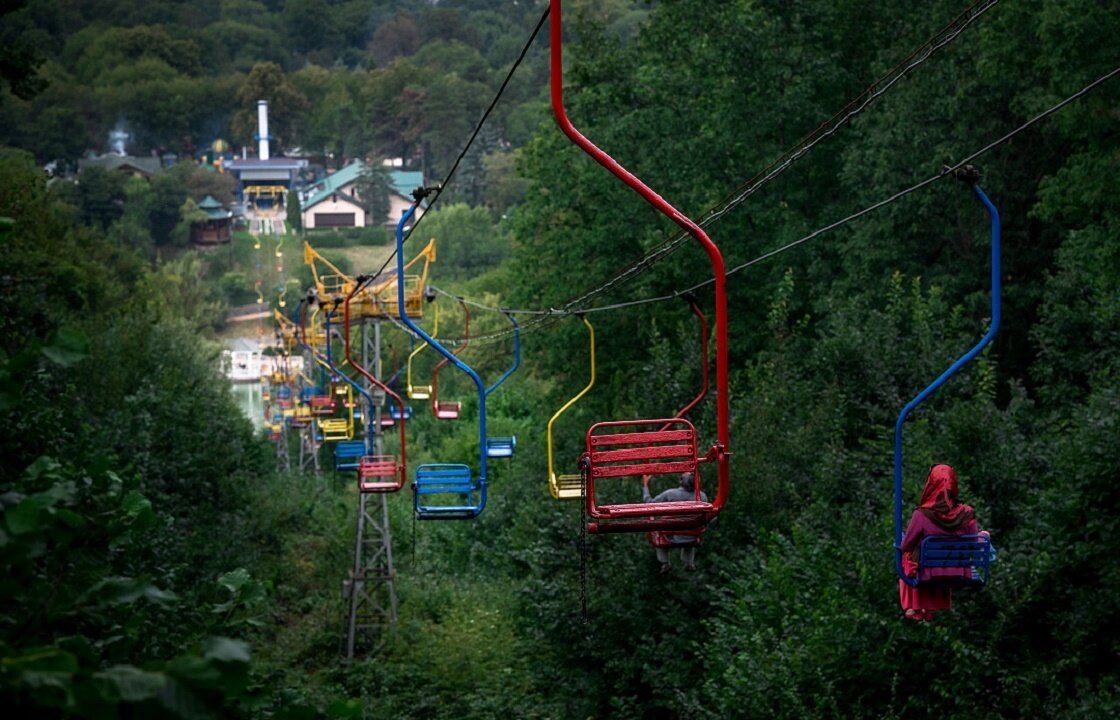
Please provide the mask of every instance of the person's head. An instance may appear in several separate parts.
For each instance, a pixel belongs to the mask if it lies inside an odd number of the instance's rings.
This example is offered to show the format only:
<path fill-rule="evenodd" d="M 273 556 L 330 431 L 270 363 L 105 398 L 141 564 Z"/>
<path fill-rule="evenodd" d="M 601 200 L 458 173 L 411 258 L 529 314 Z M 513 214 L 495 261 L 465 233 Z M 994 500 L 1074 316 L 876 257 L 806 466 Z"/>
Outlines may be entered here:
<path fill-rule="evenodd" d="M 939 464 L 932 467 L 927 478 L 918 509 L 944 530 L 951 533 L 958 533 L 975 517 L 973 510 L 970 506 L 959 501 L 957 476 L 953 468 L 945 464 Z"/>
<path fill-rule="evenodd" d="M 690 492 L 695 492 L 695 475 L 691 472 L 686 472 L 681 474 L 680 485 L 684 490 Z"/>
<path fill-rule="evenodd" d="M 959 503 L 959 490 L 957 478 L 955 471 L 949 464 L 935 464 L 930 470 L 923 491 L 920 506 L 931 507 L 940 499 L 943 504 L 951 507 Z"/>

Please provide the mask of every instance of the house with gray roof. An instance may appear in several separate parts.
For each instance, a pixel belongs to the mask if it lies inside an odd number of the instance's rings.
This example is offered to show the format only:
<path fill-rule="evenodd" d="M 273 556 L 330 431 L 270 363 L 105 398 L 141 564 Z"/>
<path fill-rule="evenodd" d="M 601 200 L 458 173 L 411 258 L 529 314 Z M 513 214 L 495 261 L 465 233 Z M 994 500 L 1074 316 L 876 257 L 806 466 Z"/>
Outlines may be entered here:
<path fill-rule="evenodd" d="M 98 167 L 110 172 L 117 172 L 136 177 L 150 178 L 162 171 L 162 165 L 159 157 L 141 157 L 113 154 L 107 154 L 103 156 L 82 158 L 78 161 L 79 171 L 91 167 Z"/>

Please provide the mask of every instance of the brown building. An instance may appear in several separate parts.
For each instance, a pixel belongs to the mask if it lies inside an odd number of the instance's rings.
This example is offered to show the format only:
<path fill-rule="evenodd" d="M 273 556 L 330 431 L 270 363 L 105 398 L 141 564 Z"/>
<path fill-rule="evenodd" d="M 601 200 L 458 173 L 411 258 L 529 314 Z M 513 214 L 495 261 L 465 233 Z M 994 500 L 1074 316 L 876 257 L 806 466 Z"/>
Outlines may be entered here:
<path fill-rule="evenodd" d="M 231 241 L 231 230 L 232 212 L 224 208 L 220 202 L 212 196 L 208 195 L 199 203 L 199 209 L 206 214 L 207 218 L 204 222 L 191 223 L 191 241 L 196 244 L 205 245 L 211 245 L 227 243 Z"/>

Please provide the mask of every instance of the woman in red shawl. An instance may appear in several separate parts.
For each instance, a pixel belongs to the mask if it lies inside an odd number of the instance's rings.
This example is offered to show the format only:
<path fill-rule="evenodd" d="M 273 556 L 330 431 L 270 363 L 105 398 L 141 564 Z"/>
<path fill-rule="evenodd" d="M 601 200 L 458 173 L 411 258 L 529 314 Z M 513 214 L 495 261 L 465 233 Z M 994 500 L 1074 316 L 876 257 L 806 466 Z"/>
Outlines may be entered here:
<path fill-rule="evenodd" d="M 932 467 L 927 478 L 920 502 L 913 514 L 901 544 L 903 569 L 906 574 L 912 577 L 917 573 L 917 551 L 922 539 L 928 535 L 955 535 L 978 534 L 978 529 L 973 510 L 969 505 L 959 502 L 957 476 L 951 465 L 940 464 Z M 934 611 L 951 609 L 951 588 L 948 583 L 928 582 L 937 578 L 959 577 L 971 572 L 966 568 L 927 568 L 922 570 L 919 587 L 913 587 L 899 579 L 901 604 L 906 618 L 921 621 L 932 620 Z"/>

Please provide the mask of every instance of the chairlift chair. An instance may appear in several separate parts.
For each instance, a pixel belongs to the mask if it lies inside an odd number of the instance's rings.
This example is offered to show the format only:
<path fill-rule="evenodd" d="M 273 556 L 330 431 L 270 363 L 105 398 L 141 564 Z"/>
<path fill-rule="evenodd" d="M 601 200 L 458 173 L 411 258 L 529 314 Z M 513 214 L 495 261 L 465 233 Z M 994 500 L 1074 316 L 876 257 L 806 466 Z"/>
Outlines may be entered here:
<path fill-rule="evenodd" d="M 548 423 L 546 433 L 549 476 L 549 491 L 555 499 L 579 499 L 583 493 L 583 483 L 581 474 L 558 474 L 555 469 L 553 458 L 553 427 L 558 418 L 587 393 L 594 385 L 596 378 L 596 349 L 594 328 L 584 315 L 579 317 L 587 329 L 589 341 L 589 356 L 590 370 L 588 384 L 578 393 L 553 414 Z"/>
<path fill-rule="evenodd" d="M 457 401 L 440 401 L 438 395 L 438 378 L 441 369 L 451 361 L 446 357 L 437 363 L 433 371 L 431 390 L 431 405 L 434 416 L 438 419 L 452 420 L 458 419 L 461 409 L 461 403 Z M 465 302 L 460 297 L 459 301 L 464 313 L 464 334 L 462 342 L 451 353 L 452 357 L 457 356 L 469 345 L 470 329 L 470 314 L 469 309 Z"/>
<path fill-rule="evenodd" d="M 718 485 L 712 502 L 656 503 L 600 504 L 595 494 L 596 482 L 609 478 L 625 478 L 660 472 L 684 472 L 676 468 L 689 468 L 693 472 L 701 460 L 696 450 L 695 430 L 688 421 L 676 419 L 610 421 L 594 424 L 586 434 L 586 451 L 581 460 L 581 468 L 587 477 L 587 507 L 591 520 L 586 528 L 593 533 L 690 529 L 703 526 L 716 517 L 726 501 L 730 479 L 729 456 L 728 337 L 726 271 L 721 251 L 700 227 L 590 141 L 573 126 L 566 113 L 563 98 L 563 33 L 561 0 L 550 0 L 550 63 L 552 108 L 559 126 L 569 139 L 659 211 L 695 238 L 707 255 L 713 272 L 716 337 L 716 386 L 717 440 L 703 457 L 717 463 Z M 700 493 L 700 483 L 697 475 L 696 492 Z"/>
<path fill-rule="evenodd" d="M 487 501 L 487 455 L 485 451 L 486 425 L 485 389 L 477 373 L 434 338 L 426 333 L 410 318 L 405 310 L 404 284 L 398 282 L 398 309 L 400 320 L 421 338 L 474 381 L 479 397 L 479 439 L 480 443 L 479 472 L 476 478 L 468 465 L 461 463 L 430 463 L 417 466 L 413 484 L 415 517 L 420 520 L 455 520 L 476 518 L 484 509 Z M 404 276 L 403 259 L 403 230 L 419 203 L 429 192 L 425 189 L 418 189 L 414 194 L 415 201 L 402 215 L 396 227 L 397 278 Z"/>
<path fill-rule="evenodd" d="M 999 212 L 978 184 L 979 173 L 973 166 L 967 165 L 954 171 L 955 176 L 969 185 L 975 196 L 981 201 L 990 219 L 991 247 L 991 318 L 988 330 L 978 343 L 958 359 L 936 379 L 905 405 L 897 418 L 894 437 L 894 540 L 896 572 L 901 580 L 912 587 L 934 583 L 949 584 L 958 587 L 983 587 L 988 579 L 990 562 L 994 556 L 994 550 L 987 535 L 934 535 L 923 538 L 919 547 L 917 573 L 913 576 L 907 575 L 903 568 L 901 544 L 904 532 L 903 503 L 903 452 L 902 439 L 904 423 L 910 413 L 983 350 L 997 334 L 1001 320 L 1001 228 Z M 960 572 L 944 577 L 933 577 L 922 581 L 923 570 L 931 568 L 952 569 Z"/>
<path fill-rule="evenodd" d="M 488 436 L 486 440 L 486 451 L 488 456 L 492 458 L 512 458 L 516 444 L 516 436 Z M 514 358 L 513 365 L 494 383 L 485 390 L 487 396 L 504 383 L 519 367 L 521 358 L 520 345 L 520 327 L 512 313 L 506 312 L 506 316 L 512 322 L 514 333 Z"/>
<path fill-rule="evenodd" d="M 406 435 L 402 424 L 399 437 L 400 451 L 400 461 L 395 456 L 386 454 L 375 454 L 373 444 L 373 421 L 374 403 L 371 395 L 365 394 L 369 401 L 369 409 L 371 414 L 367 421 L 370 432 L 368 437 L 369 445 L 366 453 L 360 460 L 358 470 L 359 491 L 364 493 L 377 492 L 396 492 L 402 488 L 407 477 L 406 450 Z M 343 326 L 343 343 L 345 360 L 372 385 L 393 401 L 389 407 L 403 412 L 404 405 L 400 396 L 371 373 L 361 363 L 355 362 L 351 354 L 351 340 L 350 336 L 351 318 L 350 312 L 351 302 L 355 294 L 368 278 L 359 277 L 354 289 L 348 294 L 343 304 L 344 311 Z M 381 425 L 385 426 L 386 415 L 381 416 Z"/>

